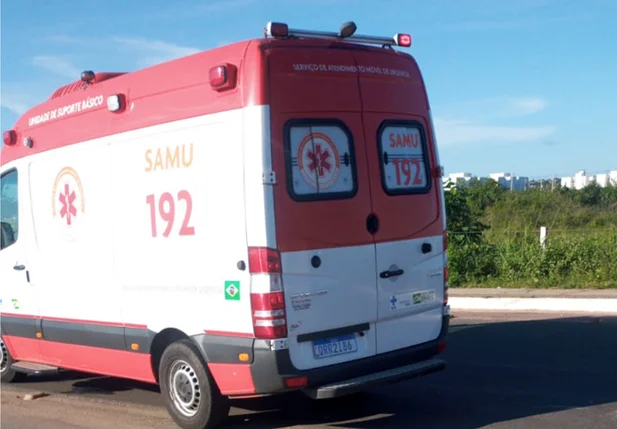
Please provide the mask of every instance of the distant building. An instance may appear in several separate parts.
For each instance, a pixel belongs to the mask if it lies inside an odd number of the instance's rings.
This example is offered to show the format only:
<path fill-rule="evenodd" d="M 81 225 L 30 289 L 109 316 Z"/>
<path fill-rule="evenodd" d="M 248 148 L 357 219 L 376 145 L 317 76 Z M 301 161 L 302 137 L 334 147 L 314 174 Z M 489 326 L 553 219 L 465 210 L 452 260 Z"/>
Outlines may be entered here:
<path fill-rule="evenodd" d="M 494 180 L 507 190 L 518 191 L 523 191 L 527 189 L 554 189 L 561 187 L 580 190 L 589 185 L 595 183 L 602 187 L 611 186 L 617 186 L 617 170 L 610 171 L 605 173 L 587 176 L 585 170 L 579 170 L 574 176 L 568 177 L 557 177 L 535 180 L 531 180 L 527 177 L 514 176 L 507 172 L 493 173 L 486 177 L 481 177 L 475 176 L 471 173 L 462 172 L 460 173 L 452 173 L 442 179 L 444 184 L 452 183 L 458 185 L 465 185 L 475 181 L 483 182 L 490 179 Z"/>
<path fill-rule="evenodd" d="M 530 180 L 526 177 L 514 177 L 509 173 L 503 173 L 492 173 L 489 177 L 494 180 L 506 189 L 516 191 L 523 191 L 527 189 Z"/>
<path fill-rule="evenodd" d="M 453 173 L 448 175 L 448 176 L 444 178 L 444 183 L 450 182 L 456 184 L 461 184 L 469 182 L 476 177 L 471 174 L 472 173 Z"/>
<path fill-rule="evenodd" d="M 607 173 L 601 174 L 597 174 L 596 177 L 596 182 L 599 186 L 604 187 L 611 186 L 617 186 L 617 170 L 615 171 L 611 171 Z"/>
<path fill-rule="evenodd" d="M 489 175 L 489 177 L 479 177 L 469 173 L 452 173 L 443 179 L 444 184 L 451 183 L 458 185 L 464 185 L 476 180 L 484 183 L 486 180 L 491 179 L 501 185 L 504 189 L 516 191 L 522 191 L 528 188 L 529 179 L 526 177 L 517 177 L 513 176 L 509 173 L 494 173 Z"/>
<path fill-rule="evenodd" d="M 561 186 L 567 188 L 580 190 L 591 184 L 595 183 L 601 187 L 606 187 L 610 185 L 617 186 L 617 170 L 611 171 L 606 173 L 587 176 L 585 170 L 577 171 L 573 177 L 561 177 Z"/>

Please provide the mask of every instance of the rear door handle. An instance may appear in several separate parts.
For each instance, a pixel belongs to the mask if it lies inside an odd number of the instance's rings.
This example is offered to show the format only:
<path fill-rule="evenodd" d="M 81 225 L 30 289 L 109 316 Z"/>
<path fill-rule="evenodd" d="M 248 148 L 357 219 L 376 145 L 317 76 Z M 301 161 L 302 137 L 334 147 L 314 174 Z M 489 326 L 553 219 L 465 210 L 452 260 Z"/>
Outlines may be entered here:
<path fill-rule="evenodd" d="M 384 279 L 399 276 L 404 274 L 404 269 L 399 269 L 397 270 L 392 270 L 384 271 L 380 273 L 380 277 Z"/>
<path fill-rule="evenodd" d="M 18 271 L 21 271 L 25 269 L 25 265 L 19 265 L 15 264 L 13 268 Z"/>

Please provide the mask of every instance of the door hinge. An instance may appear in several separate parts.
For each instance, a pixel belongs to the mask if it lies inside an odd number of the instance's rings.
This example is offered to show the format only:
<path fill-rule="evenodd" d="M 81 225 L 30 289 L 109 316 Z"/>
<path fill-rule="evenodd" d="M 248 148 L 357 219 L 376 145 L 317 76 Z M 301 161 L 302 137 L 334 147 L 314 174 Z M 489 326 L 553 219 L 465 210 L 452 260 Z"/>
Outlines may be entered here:
<path fill-rule="evenodd" d="M 272 185 L 277 183 L 276 180 L 276 173 L 272 170 L 265 170 L 262 176 L 263 182 L 265 184 L 270 184 Z"/>

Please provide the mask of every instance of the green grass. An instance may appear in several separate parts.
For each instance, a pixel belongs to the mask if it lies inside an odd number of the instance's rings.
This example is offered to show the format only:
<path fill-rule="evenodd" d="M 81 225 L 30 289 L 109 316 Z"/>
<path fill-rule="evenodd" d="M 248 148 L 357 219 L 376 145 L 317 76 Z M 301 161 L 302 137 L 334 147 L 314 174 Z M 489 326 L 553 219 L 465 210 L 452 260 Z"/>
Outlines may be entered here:
<path fill-rule="evenodd" d="M 538 230 L 535 234 L 525 233 L 515 237 L 486 240 L 476 244 L 451 245 L 448 251 L 448 258 L 450 266 L 450 283 L 452 287 L 493 287 L 562 288 L 617 288 L 617 229 L 613 230 L 596 230 L 581 232 L 563 232 L 550 234 L 544 249 L 540 244 Z"/>
<path fill-rule="evenodd" d="M 478 183 L 446 193 L 446 203 L 448 211 L 450 283 L 451 287 L 556 288 L 617 288 L 617 187 L 601 188 L 597 186 L 590 186 L 579 191 L 559 189 L 552 192 L 545 190 L 530 190 L 522 192 L 507 192 L 495 183 L 488 182 L 483 184 Z M 548 238 L 545 249 L 540 244 L 540 226 L 548 226 Z"/>

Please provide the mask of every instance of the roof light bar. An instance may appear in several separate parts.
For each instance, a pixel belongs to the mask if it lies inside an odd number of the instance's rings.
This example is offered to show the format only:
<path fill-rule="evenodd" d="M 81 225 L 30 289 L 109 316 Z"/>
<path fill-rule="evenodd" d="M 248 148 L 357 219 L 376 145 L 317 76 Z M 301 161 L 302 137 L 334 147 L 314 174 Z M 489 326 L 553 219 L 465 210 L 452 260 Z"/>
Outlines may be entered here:
<path fill-rule="evenodd" d="M 284 38 L 311 38 L 331 40 L 348 40 L 353 42 L 386 46 L 390 46 L 394 45 L 403 47 L 407 47 L 411 46 L 411 36 L 407 34 L 402 34 L 398 33 L 391 37 L 362 35 L 353 35 L 357 27 L 352 21 L 344 24 L 339 32 L 318 31 L 314 30 L 293 29 L 288 27 L 286 23 L 268 22 L 265 28 L 265 36 L 279 39 Z M 346 34 L 352 34 L 347 37 Z"/>

